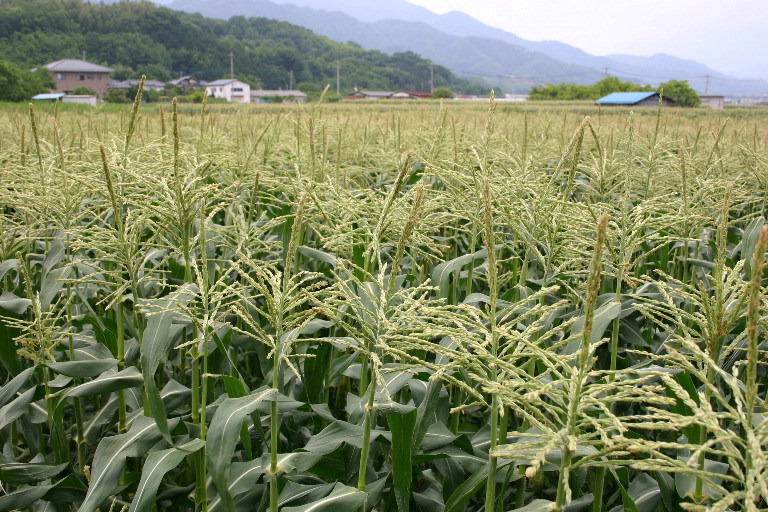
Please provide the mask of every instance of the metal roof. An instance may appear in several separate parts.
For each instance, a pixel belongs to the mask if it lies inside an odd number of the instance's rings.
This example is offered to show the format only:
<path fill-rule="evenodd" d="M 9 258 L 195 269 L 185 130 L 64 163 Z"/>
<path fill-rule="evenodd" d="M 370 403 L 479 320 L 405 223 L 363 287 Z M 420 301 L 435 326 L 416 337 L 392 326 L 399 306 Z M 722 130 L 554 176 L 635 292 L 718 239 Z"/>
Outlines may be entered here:
<path fill-rule="evenodd" d="M 658 93 L 654 92 L 615 92 L 595 101 L 595 104 L 602 105 L 634 105 L 644 100 L 654 96 L 658 96 Z"/>
<path fill-rule="evenodd" d="M 238 80 L 234 79 L 219 79 L 212 82 L 207 83 L 206 85 L 209 86 L 221 86 L 231 84 L 231 83 L 238 82 Z M 245 82 L 240 82 L 243 83 Z"/>
<path fill-rule="evenodd" d="M 293 97 L 306 97 L 307 94 L 299 90 L 251 90 L 251 96 L 254 97 L 268 96 Z"/>
<path fill-rule="evenodd" d="M 114 71 L 113 69 L 93 63 L 76 59 L 62 59 L 45 65 L 45 67 L 51 71 L 58 72 L 95 72 L 110 73 Z"/>
<path fill-rule="evenodd" d="M 34 96 L 30 99 L 35 100 L 54 100 L 62 98 L 66 94 L 62 93 L 43 93 Z"/>
<path fill-rule="evenodd" d="M 393 95 L 395 91 L 366 91 L 360 90 L 362 91 L 356 91 L 360 94 L 366 96 L 387 97 Z"/>

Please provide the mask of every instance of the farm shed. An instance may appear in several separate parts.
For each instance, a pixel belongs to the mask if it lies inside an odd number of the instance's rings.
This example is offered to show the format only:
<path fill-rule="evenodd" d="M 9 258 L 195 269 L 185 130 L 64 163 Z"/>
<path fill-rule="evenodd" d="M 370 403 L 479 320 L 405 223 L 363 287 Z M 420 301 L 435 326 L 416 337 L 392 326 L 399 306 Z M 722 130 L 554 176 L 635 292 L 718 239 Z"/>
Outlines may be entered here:
<path fill-rule="evenodd" d="M 279 98 L 284 102 L 303 102 L 307 100 L 308 96 L 307 94 L 299 90 L 252 90 L 250 94 L 251 103 L 268 103 L 273 98 Z"/>
<path fill-rule="evenodd" d="M 614 92 L 595 101 L 595 105 L 610 106 L 627 106 L 656 107 L 659 103 L 659 93 L 655 92 Z M 665 108 L 674 104 L 671 100 L 664 98 L 662 104 Z"/>
<path fill-rule="evenodd" d="M 715 109 L 723 109 L 725 100 L 724 96 L 720 95 L 700 95 L 701 102 L 701 106 L 710 108 Z"/>
<path fill-rule="evenodd" d="M 354 94 L 344 97 L 344 99 L 363 99 L 370 100 L 387 99 L 392 97 L 396 93 L 392 91 L 368 91 L 356 90 Z"/>
<path fill-rule="evenodd" d="M 63 103 L 75 103 L 93 105 L 97 105 L 97 97 L 92 95 L 68 95 L 61 93 L 43 93 L 32 97 L 31 99 L 35 101 L 60 101 Z"/>
<path fill-rule="evenodd" d="M 101 97 L 107 93 L 109 76 L 114 70 L 110 68 L 82 60 L 74 59 L 62 59 L 45 65 L 45 68 L 51 71 L 56 84 L 56 88 L 50 92 L 70 94 L 76 89 L 80 87 L 87 87 L 93 90 Z"/>
<path fill-rule="evenodd" d="M 108 85 L 109 89 L 129 89 L 134 86 L 138 86 L 142 80 L 138 79 L 129 79 L 124 81 L 109 80 Z M 157 80 L 147 79 L 145 81 L 144 90 L 164 91 L 165 83 Z"/>

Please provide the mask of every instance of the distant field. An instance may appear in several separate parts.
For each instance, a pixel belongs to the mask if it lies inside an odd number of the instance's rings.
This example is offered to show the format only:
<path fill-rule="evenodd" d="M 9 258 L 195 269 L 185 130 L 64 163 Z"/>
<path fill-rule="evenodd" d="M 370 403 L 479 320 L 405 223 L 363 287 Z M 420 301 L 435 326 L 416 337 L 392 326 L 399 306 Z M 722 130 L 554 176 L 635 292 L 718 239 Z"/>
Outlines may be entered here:
<path fill-rule="evenodd" d="M 51 104 L 0 106 L 0 436 L 0 510 L 71 510 L 446 511 L 599 511 L 768 510 L 767 350 L 764 254 L 768 246 L 768 110 L 755 108 L 699 109 L 600 109 L 588 103 L 389 102 L 313 105 L 158 105 L 89 107 Z"/>

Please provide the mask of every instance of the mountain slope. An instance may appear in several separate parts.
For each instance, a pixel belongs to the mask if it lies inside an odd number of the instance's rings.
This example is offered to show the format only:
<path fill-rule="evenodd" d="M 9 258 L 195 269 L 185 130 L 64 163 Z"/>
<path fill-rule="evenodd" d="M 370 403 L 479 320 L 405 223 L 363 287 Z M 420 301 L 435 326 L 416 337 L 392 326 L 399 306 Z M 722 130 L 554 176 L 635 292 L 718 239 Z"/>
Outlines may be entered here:
<path fill-rule="evenodd" d="M 86 50 L 89 60 L 116 67 L 121 74 L 143 71 L 163 80 L 184 73 L 194 73 L 200 78 L 208 80 L 229 76 L 229 53 L 233 52 L 237 74 L 255 85 L 267 88 L 286 88 L 289 84 L 289 72 L 293 73 L 294 83 L 304 89 L 316 90 L 335 82 L 336 62 L 340 61 L 343 71 L 343 89 L 348 91 L 354 86 L 379 89 L 419 89 L 430 80 L 430 62 L 410 52 L 390 55 L 332 41 L 301 27 L 265 18 L 234 18 L 228 22 L 160 7 L 150 2 L 86 3 L 81 0 L 0 0 L 0 58 L 32 67 L 65 57 L 79 57 L 81 50 Z M 458 77 L 442 66 L 434 66 L 435 86 L 447 86 L 459 91 L 479 93 L 486 89 Z"/>
<path fill-rule="evenodd" d="M 707 85 L 706 75 L 710 75 L 709 92 L 732 94 L 753 94 L 766 90 L 768 83 L 761 80 L 741 80 L 716 71 L 699 63 L 662 54 L 645 57 L 619 55 L 595 56 L 570 45 L 556 41 L 530 41 L 500 29 L 489 26 L 461 12 L 451 12 L 440 15 L 403 0 L 390 0 L 385 3 L 375 0 L 214 0 L 173 0 L 169 7 L 223 18 L 234 15 L 264 16 L 296 23 L 338 41 L 355 41 L 366 47 L 389 52 L 411 50 L 434 60 L 461 74 L 472 75 L 532 77 L 516 81 L 523 87 L 531 83 L 562 82 L 592 83 L 606 73 L 637 82 L 656 83 L 670 79 L 686 79 L 699 91 L 704 92 Z M 477 39 L 496 40 L 494 45 Z M 524 59 L 522 49 L 532 52 Z"/>
<path fill-rule="evenodd" d="M 496 80 L 510 76 L 521 77 L 524 90 L 532 83 L 542 82 L 542 78 L 554 77 L 562 81 L 575 81 L 581 83 L 592 83 L 602 76 L 596 70 L 557 61 L 539 52 L 533 51 L 492 38 L 456 36 L 442 32 L 424 23 L 399 20 L 386 20 L 371 22 L 364 22 L 344 13 L 312 9 L 289 4 L 279 5 L 268 0 L 176 0 L 168 4 L 170 8 L 225 19 L 238 15 L 274 18 L 303 26 L 317 33 L 338 41 L 353 41 L 366 48 L 375 49 L 389 53 L 408 51 L 413 51 L 449 68 L 462 75 L 488 77 Z"/>

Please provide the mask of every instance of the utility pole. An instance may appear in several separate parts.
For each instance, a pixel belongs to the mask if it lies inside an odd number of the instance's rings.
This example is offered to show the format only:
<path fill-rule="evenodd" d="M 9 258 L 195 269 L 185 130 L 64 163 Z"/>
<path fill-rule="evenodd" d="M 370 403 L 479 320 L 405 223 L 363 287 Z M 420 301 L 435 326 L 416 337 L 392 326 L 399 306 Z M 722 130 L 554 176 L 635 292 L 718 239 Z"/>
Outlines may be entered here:
<path fill-rule="evenodd" d="M 430 93 L 434 93 L 434 65 L 431 61 L 430 64 Z"/>
<path fill-rule="evenodd" d="M 230 56 L 229 54 L 230 60 L 230 78 L 233 79 L 234 79 L 234 69 L 233 52 L 230 52 Z"/>
<path fill-rule="evenodd" d="M 709 94 L 708 93 L 708 87 L 710 75 L 708 74 L 706 75 L 705 76 L 706 80 L 705 85 L 705 95 Z"/>
<path fill-rule="evenodd" d="M 336 92 L 337 96 L 340 96 L 340 62 L 341 61 L 337 60 L 336 73 Z"/>
<path fill-rule="evenodd" d="M 604 69 L 605 73 L 605 77 L 607 78 L 608 76 L 609 68 L 607 65 Z"/>
<path fill-rule="evenodd" d="M 293 90 L 293 70 L 290 70 L 289 73 L 289 90 Z"/>

